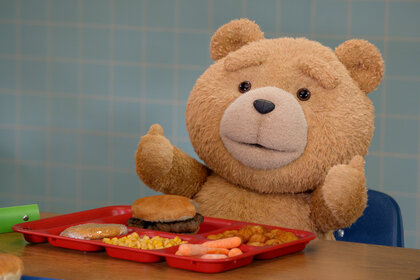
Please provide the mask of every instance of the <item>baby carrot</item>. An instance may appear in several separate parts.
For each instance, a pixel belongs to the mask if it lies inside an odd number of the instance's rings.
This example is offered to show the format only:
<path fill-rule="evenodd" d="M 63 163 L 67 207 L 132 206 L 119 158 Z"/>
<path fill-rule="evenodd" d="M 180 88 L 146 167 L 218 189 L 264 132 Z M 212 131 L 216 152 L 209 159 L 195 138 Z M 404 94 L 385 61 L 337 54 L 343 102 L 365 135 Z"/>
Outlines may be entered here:
<path fill-rule="evenodd" d="M 214 248 L 224 248 L 229 249 L 234 248 L 240 246 L 241 242 L 241 241 L 240 237 L 235 237 L 237 236 L 233 237 L 232 237 L 215 240 L 209 241 L 202 243 L 203 246 Z"/>
<path fill-rule="evenodd" d="M 243 252 L 238 248 L 233 248 L 229 250 L 228 257 L 233 257 L 243 254 Z"/>
<path fill-rule="evenodd" d="M 221 254 L 228 255 L 229 251 L 228 249 L 224 248 L 208 248 L 208 252 L 206 253 L 211 254 Z"/>
<path fill-rule="evenodd" d="M 223 254 L 207 254 L 203 255 L 199 258 L 206 259 L 222 259 L 227 258 L 227 256 Z"/>
<path fill-rule="evenodd" d="M 198 244 L 181 244 L 175 254 L 177 255 L 186 256 L 199 256 L 207 254 L 221 254 L 228 255 L 229 252 L 230 251 L 224 248 L 211 248 Z"/>

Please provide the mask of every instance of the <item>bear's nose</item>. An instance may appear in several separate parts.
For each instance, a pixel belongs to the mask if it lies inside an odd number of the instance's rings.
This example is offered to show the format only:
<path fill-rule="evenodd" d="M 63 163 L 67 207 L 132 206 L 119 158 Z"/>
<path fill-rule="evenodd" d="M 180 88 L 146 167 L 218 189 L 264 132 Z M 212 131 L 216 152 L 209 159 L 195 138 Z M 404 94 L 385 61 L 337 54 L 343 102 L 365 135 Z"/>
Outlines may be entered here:
<path fill-rule="evenodd" d="M 274 103 L 273 103 L 270 101 L 262 99 L 257 99 L 259 100 L 255 100 L 253 103 L 254 106 L 257 111 L 262 114 L 266 114 L 274 110 L 275 106 Z"/>

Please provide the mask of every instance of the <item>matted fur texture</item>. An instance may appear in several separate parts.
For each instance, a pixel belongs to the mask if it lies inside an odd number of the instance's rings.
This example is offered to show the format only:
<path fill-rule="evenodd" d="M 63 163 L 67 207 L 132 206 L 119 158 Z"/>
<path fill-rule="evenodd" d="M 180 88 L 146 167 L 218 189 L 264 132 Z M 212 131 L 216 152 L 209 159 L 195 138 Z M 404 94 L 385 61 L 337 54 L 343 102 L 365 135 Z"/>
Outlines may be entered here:
<path fill-rule="evenodd" d="M 169 143 L 158 126 L 150 130 L 160 133 L 150 133 L 141 139 L 136 156 L 137 174 L 148 186 L 158 191 L 190 197 L 197 202 L 203 215 L 241 220 L 314 231 L 320 238 L 331 239 L 333 230 L 351 225 L 362 213 L 366 205 L 366 190 L 363 163 L 374 129 L 374 108 L 366 94 L 379 84 L 383 73 L 383 62 L 379 51 L 365 40 L 350 40 L 341 45 L 334 51 L 317 42 L 302 38 L 261 39 L 261 32 L 253 22 L 244 19 L 230 22 L 219 29 L 212 40 L 211 52 L 215 62 L 198 79 L 189 97 L 186 112 L 186 122 L 191 142 L 196 152 L 205 165 L 196 161 Z M 244 81 L 251 81 L 251 90 L 268 87 L 277 89 L 295 99 L 302 111 L 307 124 L 306 145 L 301 155 L 284 166 L 274 166 L 246 165 L 226 148 L 220 136 L 220 125 L 227 108 L 247 92 L 241 93 L 237 87 Z M 280 114 L 269 113 L 261 115 L 253 114 L 258 123 L 270 118 L 281 123 Z M 310 90 L 310 98 L 304 101 L 298 98 L 297 93 L 302 87 Z M 267 135 L 269 146 L 276 142 L 275 138 L 270 139 L 270 128 L 259 127 L 258 131 Z M 237 110 L 235 118 L 250 118 L 248 113 Z M 285 127 L 281 133 L 294 133 L 294 129 Z M 267 147 L 250 145 L 250 149 Z M 277 103 L 275 110 L 283 107 Z M 274 98 L 271 103 L 281 102 Z"/>

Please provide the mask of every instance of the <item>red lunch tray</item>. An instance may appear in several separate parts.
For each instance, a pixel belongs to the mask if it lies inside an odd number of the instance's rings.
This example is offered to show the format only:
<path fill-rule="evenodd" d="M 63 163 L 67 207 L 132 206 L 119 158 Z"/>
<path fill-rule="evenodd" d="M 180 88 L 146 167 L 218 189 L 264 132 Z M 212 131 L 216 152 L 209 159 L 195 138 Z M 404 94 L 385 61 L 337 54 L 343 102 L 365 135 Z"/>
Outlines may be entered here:
<path fill-rule="evenodd" d="M 125 224 L 131 216 L 131 206 L 110 206 L 57 216 L 19 224 L 12 227 L 14 231 L 23 233 L 25 240 L 31 243 L 43 243 L 48 242 L 54 246 L 83 251 L 100 251 L 105 249 L 107 254 L 111 257 L 144 263 L 160 262 L 165 261 L 172 267 L 207 273 L 216 273 L 244 266 L 250 263 L 255 259 L 269 259 L 303 250 L 308 243 L 315 238 L 315 234 L 305 231 L 262 225 L 271 229 L 279 229 L 294 233 L 299 239 L 295 241 L 273 246 L 249 246 L 245 244 L 239 245 L 244 254 L 238 256 L 212 260 L 174 255 L 179 246 L 162 249 L 152 250 L 145 250 L 114 245 L 103 243 L 101 239 L 97 240 L 85 240 L 63 237 L 58 234 L 68 227 L 85 223 L 106 223 Z M 152 237 L 158 235 L 165 238 L 173 238 L 177 236 L 189 243 L 198 244 L 207 241 L 206 236 L 230 230 L 238 229 L 249 224 L 258 225 L 258 224 L 208 217 L 204 217 L 204 221 L 200 226 L 199 233 L 184 235 L 137 228 L 128 226 L 129 233 L 136 232 L 141 236 L 146 235 Z"/>

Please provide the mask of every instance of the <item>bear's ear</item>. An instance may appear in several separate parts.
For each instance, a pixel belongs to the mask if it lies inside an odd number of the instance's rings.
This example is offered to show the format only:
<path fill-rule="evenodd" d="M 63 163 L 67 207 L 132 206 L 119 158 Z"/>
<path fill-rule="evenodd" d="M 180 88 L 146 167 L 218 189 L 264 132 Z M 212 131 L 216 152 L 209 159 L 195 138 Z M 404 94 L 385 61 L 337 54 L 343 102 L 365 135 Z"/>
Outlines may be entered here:
<path fill-rule="evenodd" d="M 233 20 L 219 28 L 212 37 L 210 45 L 210 54 L 212 59 L 216 61 L 217 60 L 224 57 L 229 53 L 238 49 L 250 42 L 256 41 L 264 39 L 264 34 L 256 23 L 247 19 L 241 19 L 237 20 Z"/>
<path fill-rule="evenodd" d="M 376 89 L 381 82 L 384 71 L 384 62 L 378 49 L 372 44 L 365 40 L 353 39 L 345 42 L 335 49 L 335 53 L 339 60 L 342 62 L 349 72 L 352 78 L 356 81 L 359 86 L 366 94 Z"/>

